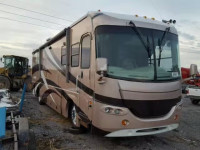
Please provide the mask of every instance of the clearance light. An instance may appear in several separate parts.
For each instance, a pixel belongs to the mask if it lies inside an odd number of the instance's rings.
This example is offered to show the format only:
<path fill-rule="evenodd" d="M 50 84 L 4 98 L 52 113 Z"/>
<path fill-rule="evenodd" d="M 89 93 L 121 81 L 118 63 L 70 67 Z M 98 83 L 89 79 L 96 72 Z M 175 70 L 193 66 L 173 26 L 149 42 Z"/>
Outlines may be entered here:
<path fill-rule="evenodd" d="M 147 19 L 147 16 L 144 16 L 145 19 Z"/>
<path fill-rule="evenodd" d="M 136 17 L 138 17 L 137 13 L 135 16 Z"/>
<path fill-rule="evenodd" d="M 174 120 L 177 120 L 178 119 L 178 115 L 175 115 L 174 118 Z"/>
<path fill-rule="evenodd" d="M 129 121 L 127 120 L 122 120 L 122 125 L 125 126 L 129 125 Z"/>
<path fill-rule="evenodd" d="M 150 19 L 155 20 L 154 16 L 153 18 Z"/>

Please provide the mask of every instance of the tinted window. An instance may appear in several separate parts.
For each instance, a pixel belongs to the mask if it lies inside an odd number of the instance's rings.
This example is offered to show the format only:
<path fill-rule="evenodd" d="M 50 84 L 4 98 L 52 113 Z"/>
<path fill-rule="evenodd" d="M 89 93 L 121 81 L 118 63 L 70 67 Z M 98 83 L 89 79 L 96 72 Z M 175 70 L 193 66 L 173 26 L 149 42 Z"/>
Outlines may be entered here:
<path fill-rule="evenodd" d="M 98 58 L 107 58 L 108 62 L 108 76 L 121 79 L 136 80 L 164 80 L 179 79 L 181 74 L 180 73 L 179 53 L 178 44 L 178 36 L 169 32 L 165 34 L 165 31 L 161 31 L 152 29 L 142 28 L 136 28 L 140 31 L 140 35 L 138 35 L 134 28 L 127 26 L 128 27 L 116 26 L 99 26 L 96 30 L 96 49 Z M 165 35 L 162 43 L 160 42 L 163 36 Z"/>
<path fill-rule="evenodd" d="M 83 38 L 82 42 L 82 46 L 81 61 L 81 67 L 84 68 L 89 68 L 90 66 L 90 55 L 91 51 L 90 44 L 91 39 L 90 41 L 90 36 L 87 36 Z"/>
<path fill-rule="evenodd" d="M 71 55 L 72 53 L 71 58 L 71 65 L 72 67 L 76 67 L 79 66 L 79 43 L 72 45 L 71 52 L 72 50 Z"/>

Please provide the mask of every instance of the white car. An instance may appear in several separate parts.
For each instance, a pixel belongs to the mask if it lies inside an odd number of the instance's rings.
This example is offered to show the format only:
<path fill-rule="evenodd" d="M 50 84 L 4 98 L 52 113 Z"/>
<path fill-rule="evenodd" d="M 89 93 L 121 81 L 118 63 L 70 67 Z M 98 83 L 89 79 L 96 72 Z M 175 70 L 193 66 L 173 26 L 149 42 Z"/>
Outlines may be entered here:
<path fill-rule="evenodd" d="M 197 105 L 200 101 L 200 87 L 196 86 L 190 86 L 186 88 L 187 94 L 187 98 L 188 96 L 191 100 L 193 104 Z"/>

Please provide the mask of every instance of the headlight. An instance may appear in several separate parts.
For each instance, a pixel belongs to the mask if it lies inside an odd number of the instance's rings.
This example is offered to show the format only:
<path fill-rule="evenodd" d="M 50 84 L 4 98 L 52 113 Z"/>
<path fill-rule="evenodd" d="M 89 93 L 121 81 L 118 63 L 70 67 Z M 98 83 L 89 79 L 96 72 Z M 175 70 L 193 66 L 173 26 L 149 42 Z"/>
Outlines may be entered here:
<path fill-rule="evenodd" d="M 106 107 L 105 110 L 106 113 L 111 113 L 112 108 L 108 107 Z"/>
<path fill-rule="evenodd" d="M 125 115 L 127 112 L 121 109 L 116 107 L 117 108 L 113 107 L 103 107 L 103 112 L 114 115 Z"/>
<path fill-rule="evenodd" d="M 119 114 L 121 114 L 119 113 L 123 110 L 119 109 L 116 109 L 115 108 L 114 113 L 118 115 Z"/>

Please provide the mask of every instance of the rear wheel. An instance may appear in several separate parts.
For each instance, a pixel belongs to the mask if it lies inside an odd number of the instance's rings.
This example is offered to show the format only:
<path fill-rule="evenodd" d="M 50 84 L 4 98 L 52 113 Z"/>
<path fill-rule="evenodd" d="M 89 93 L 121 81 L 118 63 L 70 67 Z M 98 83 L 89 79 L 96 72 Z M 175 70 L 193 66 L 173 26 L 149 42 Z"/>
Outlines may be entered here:
<path fill-rule="evenodd" d="M 87 131 L 86 128 L 81 125 L 80 126 L 80 122 L 78 118 L 77 108 L 76 108 L 75 104 L 72 104 L 70 111 L 70 116 L 72 124 L 72 128 L 69 129 L 70 132 L 74 134 L 86 133 L 85 132 Z"/>
<path fill-rule="evenodd" d="M 195 99 L 191 100 L 194 105 L 197 105 L 200 101 L 200 100 L 193 100 Z"/>
<path fill-rule="evenodd" d="M 10 80 L 5 76 L 0 76 L 0 89 L 10 89 L 11 85 Z"/>

